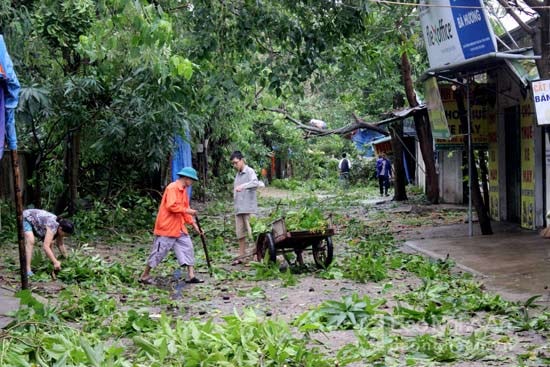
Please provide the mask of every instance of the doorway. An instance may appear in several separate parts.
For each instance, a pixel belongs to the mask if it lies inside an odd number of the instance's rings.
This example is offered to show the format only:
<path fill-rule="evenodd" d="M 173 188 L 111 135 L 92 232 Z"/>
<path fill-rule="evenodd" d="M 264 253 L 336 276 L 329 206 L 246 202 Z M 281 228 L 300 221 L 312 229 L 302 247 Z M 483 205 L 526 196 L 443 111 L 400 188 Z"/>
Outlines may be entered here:
<path fill-rule="evenodd" d="M 520 203 L 521 197 L 521 154 L 520 115 L 519 106 L 504 108 L 505 138 L 505 165 L 506 187 L 506 220 L 510 222 L 519 223 L 521 218 L 521 207 Z"/>

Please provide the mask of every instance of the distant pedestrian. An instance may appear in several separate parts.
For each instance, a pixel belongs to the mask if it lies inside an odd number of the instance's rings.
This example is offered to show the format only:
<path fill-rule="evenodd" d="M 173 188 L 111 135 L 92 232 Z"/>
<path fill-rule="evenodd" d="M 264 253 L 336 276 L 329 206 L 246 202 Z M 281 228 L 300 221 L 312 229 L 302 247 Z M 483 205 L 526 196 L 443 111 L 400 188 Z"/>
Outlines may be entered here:
<path fill-rule="evenodd" d="M 389 196 L 388 191 L 390 184 L 390 180 L 392 176 L 392 168 L 391 163 L 386 157 L 385 153 L 380 153 L 378 158 L 376 162 L 376 175 L 378 179 L 379 184 L 380 196 Z"/>
<path fill-rule="evenodd" d="M 346 189 L 349 187 L 349 178 L 351 167 L 351 163 L 349 159 L 347 158 L 347 154 L 343 152 L 342 157 L 342 158 L 339 162 L 338 166 L 339 178 L 343 187 Z"/>
<path fill-rule="evenodd" d="M 32 276 L 33 274 L 31 267 L 33 248 L 35 241 L 35 236 L 43 241 L 43 249 L 49 259 L 52 261 L 55 273 L 61 269 L 61 263 L 56 257 L 53 251 L 53 243 L 54 241 L 63 258 L 67 258 L 68 254 L 64 242 L 64 237 L 74 233 L 74 225 L 70 220 L 64 219 L 44 210 L 38 209 L 28 209 L 23 211 L 23 225 L 25 241 L 26 257 L 26 268 L 27 276 Z"/>
<path fill-rule="evenodd" d="M 188 192 L 187 189 L 191 187 L 194 181 L 198 181 L 197 173 L 192 167 L 185 167 L 177 173 L 178 179 L 167 186 L 164 192 L 155 222 L 154 233 L 155 237 L 152 246 L 144 271 L 139 280 L 140 283 L 147 284 L 153 284 L 153 280 L 150 276 L 151 269 L 157 267 L 167 255 L 169 251 L 173 249 L 180 266 L 187 266 L 188 277 L 186 283 L 200 283 L 204 282 L 196 277 L 194 271 L 194 266 L 195 262 L 193 245 L 185 224 L 191 225 L 197 233 L 202 234 L 193 217 L 198 212 L 190 208 Z"/>
<path fill-rule="evenodd" d="M 237 259 L 231 265 L 237 265 L 242 263 L 242 259 L 246 254 L 247 244 L 246 239 L 247 235 L 252 238 L 252 233 L 250 225 L 250 216 L 257 213 L 257 188 L 263 186 L 258 179 L 254 170 L 246 164 L 244 157 L 240 151 L 234 151 L 230 157 L 231 163 L 237 172 L 234 181 L 233 189 L 235 216 L 236 235 L 239 245 L 239 254 Z"/>

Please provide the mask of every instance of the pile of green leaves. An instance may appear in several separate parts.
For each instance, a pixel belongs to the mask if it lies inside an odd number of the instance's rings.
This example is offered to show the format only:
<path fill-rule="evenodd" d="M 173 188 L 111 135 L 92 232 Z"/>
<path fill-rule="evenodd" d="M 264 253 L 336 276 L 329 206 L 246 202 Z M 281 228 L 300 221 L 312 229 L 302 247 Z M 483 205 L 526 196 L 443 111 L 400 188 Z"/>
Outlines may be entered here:
<path fill-rule="evenodd" d="M 380 316 L 386 314 L 379 307 L 387 302 L 384 299 L 374 300 L 367 296 L 360 297 L 355 293 L 349 296 L 345 296 L 341 301 L 329 300 L 324 302 L 312 310 L 305 313 L 297 317 L 295 323 L 302 331 L 325 330 L 367 328 L 380 320 Z"/>
<path fill-rule="evenodd" d="M 459 360 L 466 361 L 471 361 L 484 359 L 489 355 L 494 343 L 486 332 L 473 332 L 468 336 L 462 336 L 451 333 L 449 328 L 446 328 L 444 332 L 440 335 L 435 335 L 425 334 L 416 336 L 410 345 L 410 348 L 413 352 L 415 357 L 438 362 L 451 362 Z M 496 358 L 493 355 L 492 359 Z"/>
<path fill-rule="evenodd" d="M 335 362 L 314 348 L 309 348 L 307 339 L 295 338 L 286 323 L 269 319 L 260 319 L 252 310 L 245 310 L 243 314 L 224 317 L 224 323 L 192 321 L 173 321 L 166 317 L 161 317 L 158 328 L 154 331 L 133 337 L 133 341 L 137 349 L 137 359 L 151 366 L 162 366 L 183 365 L 192 367 L 209 365 L 262 366 L 333 366 Z"/>
<path fill-rule="evenodd" d="M 277 208 L 267 217 L 261 218 L 256 218 L 251 221 L 252 230 L 255 237 L 259 234 L 271 231 L 273 222 L 282 218 L 284 219 L 285 225 L 287 231 L 308 231 L 322 233 L 328 229 L 329 225 L 327 218 L 327 214 L 324 210 L 317 206 L 311 206 L 306 204 L 300 209 L 284 211 L 284 210 Z"/>
<path fill-rule="evenodd" d="M 362 223 L 352 222 L 347 228 L 351 228 L 351 232 L 355 233 L 359 236 L 364 237 L 364 239 L 357 239 L 349 241 L 349 250 L 342 264 L 344 277 L 363 283 L 370 281 L 378 282 L 388 278 L 388 270 L 394 268 L 396 264 L 392 264 L 392 256 L 395 251 L 394 241 L 392 237 L 387 234 L 367 234 L 367 229 Z"/>

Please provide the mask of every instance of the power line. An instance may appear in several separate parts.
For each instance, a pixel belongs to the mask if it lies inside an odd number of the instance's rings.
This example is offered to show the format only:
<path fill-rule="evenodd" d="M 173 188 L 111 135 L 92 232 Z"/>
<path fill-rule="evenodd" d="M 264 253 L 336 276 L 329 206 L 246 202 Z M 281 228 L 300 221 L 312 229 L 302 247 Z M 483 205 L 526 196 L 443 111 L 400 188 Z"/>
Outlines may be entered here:
<path fill-rule="evenodd" d="M 432 4 L 422 4 L 414 2 L 399 1 L 383 0 L 369 0 L 370 2 L 382 4 L 395 5 L 399 5 L 415 7 L 437 7 L 441 8 L 474 9 L 485 9 L 485 6 L 474 6 L 454 5 Z M 338 4 L 341 6 L 357 10 L 362 10 L 362 8 L 346 4 Z M 550 6 L 527 6 L 528 8 L 533 9 L 550 9 Z M 518 9 L 518 7 L 512 6 L 506 6 L 499 5 L 504 9 Z"/>

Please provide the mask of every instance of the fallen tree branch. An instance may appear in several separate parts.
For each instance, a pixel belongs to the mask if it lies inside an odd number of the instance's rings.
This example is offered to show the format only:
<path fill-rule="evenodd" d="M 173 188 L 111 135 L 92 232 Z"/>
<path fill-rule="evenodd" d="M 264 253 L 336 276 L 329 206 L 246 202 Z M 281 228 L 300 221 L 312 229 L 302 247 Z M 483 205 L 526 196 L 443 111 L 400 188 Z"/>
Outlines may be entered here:
<path fill-rule="evenodd" d="M 372 123 L 368 123 L 354 114 L 351 115 L 355 118 L 355 123 L 339 128 L 330 130 L 318 128 L 314 126 L 308 125 L 303 123 L 299 120 L 291 116 L 286 110 L 277 108 L 264 108 L 265 111 L 275 112 L 283 115 L 285 119 L 295 124 L 299 128 L 303 130 L 306 134 L 305 139 L 313 136 L 316 137 L 332 135 L 346 135 L 358 129 L 366 129 L 374 131 L 386 136 L 389 135 L 388 131 Z M 378 122 L 376 124 L 384 124 L 402 119 L 404 117 L 394 117 Z"/>

